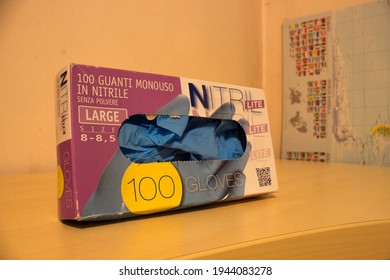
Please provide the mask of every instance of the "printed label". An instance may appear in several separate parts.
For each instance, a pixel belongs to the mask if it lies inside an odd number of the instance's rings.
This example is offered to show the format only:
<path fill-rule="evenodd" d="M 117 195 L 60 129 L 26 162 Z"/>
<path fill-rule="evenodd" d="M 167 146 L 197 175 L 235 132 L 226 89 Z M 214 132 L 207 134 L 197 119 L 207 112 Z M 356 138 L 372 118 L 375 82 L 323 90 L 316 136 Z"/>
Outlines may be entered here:
<path fill-rule="evenodd" d="M 58 74 L 56 80 L 56 135 L 57 145 L 71 138 L 71 123 L 70 104 L 69 81 L 69 72 L 68 68 L 66 68 Z"/>
<path fill-rule="evenodd" d="M 127 110 L 118 108 L 119 109 L 107 108 L 98 107 L 84 106 L 79 106 L 79 123 L 84 124 L 91 124 L 114 125 L 121 125 L 123 119 L 126 119 L 127 115 Z"/>
<path fill-rule="evenodd" d="M 245 108 L 248 109 L 264 108 L 265 107 L 264 100 L 248 100 L 246 101 L 245 102 Z"/>
<path fill-rule="evenodd" d="M 135 214 L 149 214 L 168 210 L 179 206 L 182 199 L 182 183 L 178 172 L 174 166 L 168 162 L 163 163 L 151 163 L 141 164 L 133 163 L 128 167 L 123 176 L 121 186 L 122 198 L 125 204 L 130 211 Z"/>

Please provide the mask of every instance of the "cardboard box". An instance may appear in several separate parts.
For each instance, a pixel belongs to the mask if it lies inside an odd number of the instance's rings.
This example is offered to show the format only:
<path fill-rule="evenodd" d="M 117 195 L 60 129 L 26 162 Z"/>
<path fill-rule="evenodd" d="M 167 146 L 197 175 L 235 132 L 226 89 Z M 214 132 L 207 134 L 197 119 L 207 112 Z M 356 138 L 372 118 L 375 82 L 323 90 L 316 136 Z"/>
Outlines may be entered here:
<path fill-rule="evenodd" d="M 198 205 L 239 199 L 277 191 L 278 186 L 266 104 L 264 92 L 258 89 L 170 76 L 74 64 L 70 64 L 59 72 L 56 78 L 56 115 L 58 174 L 58 211 L 60 220 L 102 220 L 134 217 L 147 214 L 186 208 Z M 243 132 L 245 141 L 242 153 L 237 158 L 227 159 L 222 158 L 200 159 L 157 161 L 149 160 L 147 156 L 143 162 L 136 162 L 123 153 L 123 148 L 119 146 L 124 124 L 135 116 L 152 120 L 161 116 L 169 116 L 174 120 L 188 118 L 204 121 L 208 119 L 229 121 L 228 125 L 236 123 Z M 200 151 L 210 147 L 211 142 L 192 136 L 189 141 Z M 225 147 L 218 147 L 223 152 Z"/>

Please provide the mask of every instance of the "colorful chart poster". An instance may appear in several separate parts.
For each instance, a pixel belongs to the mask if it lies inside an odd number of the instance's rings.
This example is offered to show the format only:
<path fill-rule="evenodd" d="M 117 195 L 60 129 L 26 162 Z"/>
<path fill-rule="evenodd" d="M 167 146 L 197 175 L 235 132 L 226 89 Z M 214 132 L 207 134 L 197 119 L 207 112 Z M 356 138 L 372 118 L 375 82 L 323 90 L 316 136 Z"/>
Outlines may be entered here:
<path fill-rule="evenodd" d="M 283 119 L 282 158 L 294 160 L 347 162 L 371 165 L 390 166 L 390 6 L 382 1 L 324 13 L 302 18 L 286 21 L 283 28 Z"/>

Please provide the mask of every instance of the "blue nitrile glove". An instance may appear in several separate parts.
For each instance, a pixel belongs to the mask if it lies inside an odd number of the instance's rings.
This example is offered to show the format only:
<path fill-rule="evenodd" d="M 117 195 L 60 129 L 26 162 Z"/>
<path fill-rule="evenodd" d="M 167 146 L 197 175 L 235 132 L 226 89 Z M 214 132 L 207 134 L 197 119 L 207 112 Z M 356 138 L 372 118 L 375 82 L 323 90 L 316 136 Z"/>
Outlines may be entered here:
<path fill-rule="evenodd" d="M 123 201 L 121 194 L 121 183 L 123 175 L 130 163 L 129 161 L 118 148 L 110 161 L 102 173 L 97 188 L 90 197 L 83 209 L 81 216 L 83 217 L 88 217 L 92 220 L 103 220 L 114 219 L 116 213 L 125 213 L 129 216 L 135 216 L 128 210 Z M 106 217 L 97 217 L 104 214 Z"/>
<path fill-rule="evenodd" d="M 238 199 L 244 195 L 245 187 L 245 175 L 242 173 L 249 157 L 251 146 L 247 141 L 244 154 L 239 159 L 222 161 L 220 160 L 198 161 L 194 162 L 184 161 L 176 161 L 172 162 L 178 171 L 182 180 L 183 190 L 183 197 L 180 205 L 177 209 L 224 200 Z M 130 164 L 131 163 L 118 148 L 116 152 L 104 171 L 102 175 L 96 190 L 90 198 L 83 210 L 82 217 L 89 216 L 96 221 L 94 216 L 104 214 L 107 216 L 99 218 L 104 219 L 114 218 L 117 212 L 122 214 L 115 218 L 136 216 L 128 210 L 123 201 L 121 193 L 121 183 L 123 175 Z M 188 98 L 180 94 L 172 101 L 158 110 L 155 114 L 164 115 L 188 115 L 190 106 Z M 234 114 L 234 106 L 228 103 L 221 106 L 210 118 L 214 118 L 231 119 Z M 240 120 L 241 125 L 245 127 L 247 123 L 245 120 Z M 191 182 L 188 178 L 197 180 Z"/>
<path fill-rule="evenodd" d="M 126 170 L 131 163 L 124 155 L 118 147 L 112 158 L 102 173 L 96 189 L 87 202 L 82 211 L 81 216 L 86 220 L 107 220 L 113 218 L 122 218 L 136 216 L 128 210 L 123 201 L 121 191 L 121 186 L 122 178 Z M 170 112 L 173 114 L 182 115 L 188 114 L 190 106 L 188 98 L 182 95 L 178 95 L 174 100 L 160 108 L 160 110 Z M 122 215 L 117 216 L 117 212 Z"/>
<path fill-rule="evenodd" d="M 237 159 L 243 154 L 246 144 L 245 137 L 245 133 L 241 126 L 235 121 L 188 116 L 174 117 L 163 115 L 159 115 L 151 119 L 144 115 L 136 115 L 130 117 L 121 127 L 119 134 L 118 142 L 122 151 L 132 162 L 141 163 L 156 162 L 179 161 L 189 160 L 193 161 L 202 160 L 226 160 Z"/>
<path fill-rule="evenodd" d="M 175 162 L 171 163 L 177 168 L 182 179 L 183 187 L 183 197 L 181 205 L 184 207 L 215 202 L 225 200 L 232 200 L 237 199 L 243 196 L 245 191 L 245 176 L 243 172 L 247 163 L 251 149 L 251 145 L 247 141 L 245 152 L 239 159 L 223 161 L 218 160 L 204 161 L 199 161 L 194 163 L 186 162 Z M 235 113 L 235 107 L 230 103 L 226 103 L 216 110 L 209 118 L 215 118 L 232 119 Z M 242 119 L 238 121 L 245 130 L 248 124 L 246 120 Z M 196 187 L 198 191 L 193 191 Z"/>
<path fill-rule="evenodd" d="M 134 115 L 124 122 L 119 131 L 118 142 L 120 148 L 124 155 L 132 161 L 137 163 L 173 161 L 176 155 L 174 148 L 166 147 L 163 144 L 176 141 L 181 138 L 188 121 L 188 117 L 180 118 L 172 129 L 166 129 L 160 125 L 157 124 L 165 121 L 161 118 L 170 118 L 167 116 L 158 117 L 152 120 L 148 120 L 145 115 Z"/>

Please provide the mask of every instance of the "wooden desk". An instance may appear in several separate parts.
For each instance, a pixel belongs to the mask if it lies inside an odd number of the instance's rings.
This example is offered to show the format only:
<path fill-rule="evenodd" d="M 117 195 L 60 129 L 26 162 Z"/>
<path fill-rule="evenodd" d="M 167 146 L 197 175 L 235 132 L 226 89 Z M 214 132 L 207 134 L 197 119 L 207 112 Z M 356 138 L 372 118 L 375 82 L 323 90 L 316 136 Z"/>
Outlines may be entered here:
<path fill-rule="evenodd" d="M 160 214 L 116 222 L 84 223 L 75 222 L 63 223 L 57 219 L 56 196 L 56 174 L 40 174 L 9 176 L 0 177 L 0 259 L 220 259 L 390 259 L 390 169 L 386 168 L 330 163 L 293 162 L 278 160 L 277 167 L 280 190 L 276 194 L 237 202 L 196 208 L 167 214 Z"/>

